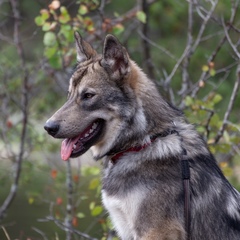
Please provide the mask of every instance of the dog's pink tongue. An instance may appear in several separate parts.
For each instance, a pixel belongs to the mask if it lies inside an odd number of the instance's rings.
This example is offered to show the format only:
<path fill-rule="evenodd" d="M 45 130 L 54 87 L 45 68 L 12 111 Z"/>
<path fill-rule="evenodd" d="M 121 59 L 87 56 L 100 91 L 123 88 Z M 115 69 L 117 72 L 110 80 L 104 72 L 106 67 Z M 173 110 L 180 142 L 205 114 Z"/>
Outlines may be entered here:
<path fill-rule="evenodd" d="M 74 143 L 75 142 L 71 139 L 65 139 L 62 141 L 61 150 L 61 157 L 64 161 L 68 160 L 72 152 L 73 147 Z"/>

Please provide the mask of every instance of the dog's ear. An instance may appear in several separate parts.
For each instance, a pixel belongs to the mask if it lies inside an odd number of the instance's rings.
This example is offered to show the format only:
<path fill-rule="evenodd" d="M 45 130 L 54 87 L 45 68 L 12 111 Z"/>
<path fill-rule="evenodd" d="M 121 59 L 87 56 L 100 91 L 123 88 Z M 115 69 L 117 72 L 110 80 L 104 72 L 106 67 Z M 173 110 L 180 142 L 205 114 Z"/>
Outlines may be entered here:
<path fill-rule="evenodd" d="M 79 63 L 87 60 L 91 58 L 92 58 L 97 55 L 97 53 L 88 42 L 84 41 L 79 33 L 76 31 L 74 34 L 75 38 L 77 54 L 77 60 Z"/>
<path fill-rule="evenodd" d="M 110 75 L 113 79 L 121 79 L 128 73 L 130 68 L 129 65 L 129 59 L 128 54 L 126 50 L 115 37 L 111 35 L 107 35 L 105 39 L 103 51 L 103 59 L 101 60 L 101 64 L 104 68 Z"/>

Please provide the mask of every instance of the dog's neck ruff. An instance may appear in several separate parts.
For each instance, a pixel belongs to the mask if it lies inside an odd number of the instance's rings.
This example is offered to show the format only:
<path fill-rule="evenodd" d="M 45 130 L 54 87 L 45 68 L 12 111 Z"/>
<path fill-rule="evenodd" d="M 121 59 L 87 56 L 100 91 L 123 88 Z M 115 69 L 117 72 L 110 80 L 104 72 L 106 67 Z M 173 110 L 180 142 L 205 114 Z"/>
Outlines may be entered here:
<path fill-rule="evenodd" d="M 111 158 L 111 160 L 112 164 L 116 164 L 121 158 L 123 155 L 129 152 L 138 152 L 144 149 L 149 146 L 159 137 L 165 137 L 167 136 L 175 133 L 177 134 L 179 133 L 175 130 L 171 130 L 169 129 L 161 133 L 156 134 L 150 137 L 150 142 L 146 143 L 142 145 L 132 147 L 127 149 L 114 154 Z"/>
<path fill-rule="evenodd" d="M 185 223 L 186 239 L 189 240 L 190 238 L 190 226 L 191 222 L 190 203 L 190 172 L 189 161 L 187 156 L 187 152 L 185 148 L 183 148 L 182 155 L 180 160 L 181 164 L 181 168 L 183 184 L 184 194 L 184 213 Z M 144 144 L 139 146 L 132 147 L 130 148 L 114 154 L 111 158 L 111 161 L 114 166 L 119 160 L 120 160 L 123 155 L 129 152 L 138 152 L 144 149 L 149 146 L 159 137 L 165 137 L 172 134 L 176 134 L 179 135 L 179 132 L 176 130 L 171 130 L 169 129 L 165 131 L 165 132 L 154 135 L 150 137 L 150 142 Z"/>

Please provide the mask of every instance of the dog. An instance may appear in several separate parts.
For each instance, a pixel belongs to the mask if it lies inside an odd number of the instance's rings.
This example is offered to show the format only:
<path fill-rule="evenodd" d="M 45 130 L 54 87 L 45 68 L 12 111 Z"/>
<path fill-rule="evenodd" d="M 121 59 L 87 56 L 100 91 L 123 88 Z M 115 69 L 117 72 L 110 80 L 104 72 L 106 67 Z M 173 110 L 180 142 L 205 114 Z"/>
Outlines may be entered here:
<path fill-rule="evenodd" d="M 47 121 L 44 127 L 47 132 L 55 138 L 64 139 L 61 148 L 61 156 L 63 160 L 80 156 L 90 148 L 95 160 L 103 159 L 102 201 L 109 214 L 118 236 L 123 240 L 219 240 L 240 240 L 240 193 L 231 186 L 222 173 L 204 141 L 191 124 L 187 122 L 182 112 L 162 98 L 156 86 L 129 56 L 127 51 L 113 35 L 107 35 L 104 41 L 103 54 L 98 54 L 88 42 L 84 41 L 80 34 L 76 32 L 75 37 L 77 56 L 77 64 L 75 70 L 70 79 L 67 102 Z M 184 186 L 183 171 L 187 172 L 188 187 Z M 188 162 L 184 170 L 181 164 L 184 160 Z"/>

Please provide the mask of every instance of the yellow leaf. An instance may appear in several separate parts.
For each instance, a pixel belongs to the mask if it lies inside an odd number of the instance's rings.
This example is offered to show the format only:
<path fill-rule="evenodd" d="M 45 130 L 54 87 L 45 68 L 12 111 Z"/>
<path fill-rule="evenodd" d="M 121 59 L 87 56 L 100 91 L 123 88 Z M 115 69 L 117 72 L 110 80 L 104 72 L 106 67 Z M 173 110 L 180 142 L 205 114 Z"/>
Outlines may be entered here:
<path fill-rule="evenodd" d="M 29 197 L 28 199 L 28 203 L 31 204 L 33 204 L 34 200 L 34 198 L 33 197 Z"/>
<path fill-rule="evenodd" d="M 214 139 L 210 139 L 206 142 L 209 144 L 211 144 L 215 143 L 215 140 Z"/>
<path fill-rule="evenodd" d="M 205 72 L 209 71 L 209 67 L 207 65 L 203 65 L 202 67 L 202 71 Z"/>

